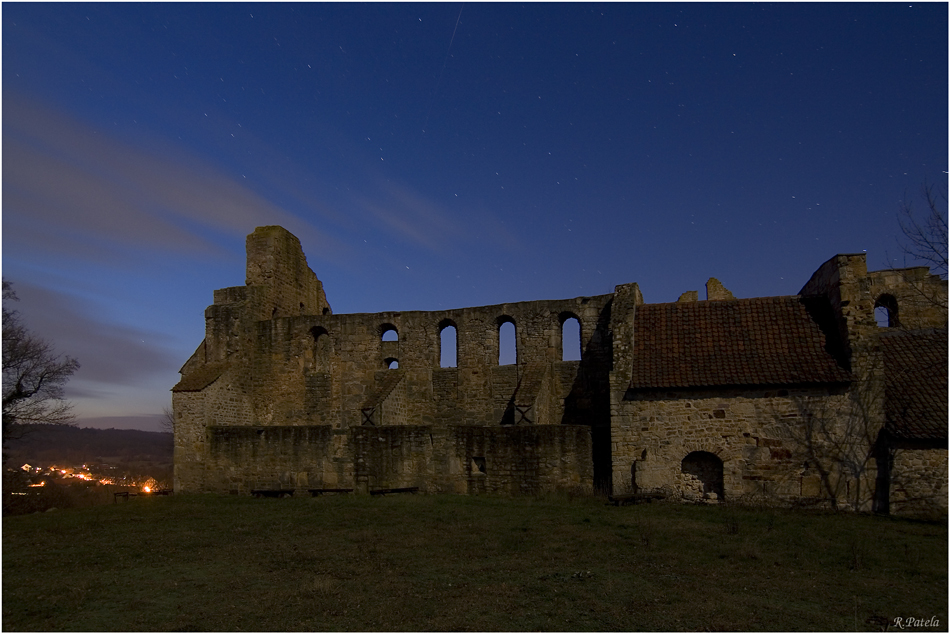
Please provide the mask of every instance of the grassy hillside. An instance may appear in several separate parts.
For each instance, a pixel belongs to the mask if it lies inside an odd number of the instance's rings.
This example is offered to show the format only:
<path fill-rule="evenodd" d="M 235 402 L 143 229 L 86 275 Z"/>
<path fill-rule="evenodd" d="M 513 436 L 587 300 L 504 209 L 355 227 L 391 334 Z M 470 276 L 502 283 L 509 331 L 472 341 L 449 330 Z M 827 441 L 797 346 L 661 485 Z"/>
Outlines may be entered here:
<path fill-rule="evenodd" d="M 3 519 L 3 622 L 5 630 L 191 630 L 303 631 L 488 630 L 606 631 L 613 630 L 878 630 L 898 617 L 938 618 L 940 629 L 947 629 L 947 524 L 860 515 L 659 504 L 616 508 L 595 499 L 526 499 L 407 495 L 386 497 L 348 496 L 281 500 L 207 496 L 132 499 L 129 503 Z"/>

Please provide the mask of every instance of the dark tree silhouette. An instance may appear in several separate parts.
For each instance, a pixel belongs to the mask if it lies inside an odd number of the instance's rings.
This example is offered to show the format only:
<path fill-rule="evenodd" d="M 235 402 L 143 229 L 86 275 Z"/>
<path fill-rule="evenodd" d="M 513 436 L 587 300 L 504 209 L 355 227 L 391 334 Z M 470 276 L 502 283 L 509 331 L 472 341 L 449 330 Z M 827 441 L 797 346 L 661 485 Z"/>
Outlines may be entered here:
<path fill-rule="evenodd" d="M 912 261 L 927 262 L 933 273 L 938 275 L 943 279 L 947 279 L 948 267 L 948 222 L 946 212 L 947 195 L 945 191 L 935 190 L 935 186 L 925 183 L 921 189 L 921 196 L 925 203 L 926 209 L 920 213 L 914 207 L 913 202 L 905 199 L 899 210 L 898 218 L 903 238 L 898 240 L 903 253 L 905 262 Z"/>
<path fill-rule="evenodd" d="M 40 423 L 49 424 L 68 424 L 72 422 L 71 406 L 63 397 L 63 387 L 70 377 L 80 366 L 75 359 L 57 354 L 51 343 L 33 334 L 21 321 L 18 311 L 7 309 L 7 302 L 18 300 L 10 283 L 4 280 L 2 284 L 2 344 L 3 350 L 2 425 L 3 441 L 17 437 L 28 425 Z"/>

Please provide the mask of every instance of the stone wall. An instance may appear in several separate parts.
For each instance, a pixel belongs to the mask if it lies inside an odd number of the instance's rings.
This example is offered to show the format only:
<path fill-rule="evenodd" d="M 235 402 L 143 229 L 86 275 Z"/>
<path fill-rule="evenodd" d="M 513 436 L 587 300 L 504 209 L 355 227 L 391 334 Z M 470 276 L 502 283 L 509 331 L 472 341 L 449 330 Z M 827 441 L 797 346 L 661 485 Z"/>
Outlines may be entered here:
<path fill-rule="evenodd" d="M 324 488 L 324 470 L 332 464 L 332 429 L 328 426 L 275 426 L 265 427 L 209 426 L 207 430 L 208 446 L 206 466 L 206 487 L 219 492 L 248 493 L 256 489 L 293 489 Z"/>
<path fill-rule="evenodd" d="M 711 490 L 700 487 L 698 478 L 682 461 L 692 454 L 709 453 L 722 462 L 721 492 L 708 498 L 735 501 L 778 502 L 801 498 L 814 498 L 843 505 L 863 487 L 865 493 L 860 496 L 867 504 L 873 492 L 875 465 L 867 456 L 870 432 L 850 417 L 850 400 L 845 387 L 788 388 L 766 389 L 733 389 L 640 393 L 628 393 L 612 428 L 613 486 L 614 494 L 661 491 L 672 497 L 701 498 Z"/>
<path fill-rule="evenodd" d="M 896 445 L 892 451 L 890 502 L 890 512 L 897 514 L 919 514 L 946 513 L 948 509 L 948 454 L 946 446 L 937 446 L 904 442 Z"/>
<path fill-rule="evenodd" d="M 364 492 L 376 488 L 418 487 L 424 491 L 429 491 L 436 471 L 434 463 L 436 455 L 431 427 L 426 426 L 401 426 L 392 427 L 362 427 L 351 429 L 351 435 L 355 461 L 354 468 L 355 486 Z"/>
<path fill-rule="evenodd" d="M 419 487 L 423 492 L 478 493 L 501 493 L 515 495 L 536 495 L 562 490 L 590 493 L 593 474 L 590 431 L 588 427 L 567 425 L 528 427 L 446 426 L 360 426 L 343 433 L 324 426 L 208 426 L 203 435 L 206 443 L 205 458 L 192 475 L 177 478 L 182 489 L 187 490 L 191 481 L 201 481 L 201 490 L 223 493 L 246 494 L 257 489 L 295 490 L 304 495 L 309 488 L 351 488 L 364 493 L 381 488 Z"/>
<path fill-rule="evenodd" d="M 327 314 L 331 312 L 320 281 L 309 267 L 298 239 L 282 227 L 267 226 L 258 228 L 246 238 L 247 261 L 246 266 L 246 286 L 262 289 L 254 316 L 259 320 L 296 315 Z"/>
<path fill-rule="evenodd" d="M 823 264 L 800 291 L 801 296 L 824 295 L 831 302 L 844 348 L 841 357 L 855 377 L 850 392 L 850 420 L 858 420 L 866 432 L 866 438 L 857 439 L 854 452 L 868 446 L 872 452 L 883 450 L 875 446 L 878 436 L 873 434 L 884 427 L 884 366 L 880 335 L 890 328 L 916 329 L 926 327 L 947 328 L 948 320 L 947 306 L 948 283 L 922 267 L 868 271 L 864 253 L 838 255 Z M 945 479 L 930 479 L 938 471 L 922 465 L 934 462 L 938 465 L 946 462 L 945 451 L 937 448 L 915 450 L 904 474 L 919 473 L 928 480 L 920 485 L 929 492 L 936 481 L 945 488 Z M 890 477 L 899 479 L 884 485 L 892 489 L 891 500 L 924 495 L 905 477 L 902 484 L 899 467 L 901 463 L 897 459 L 897 465 L 890 473 Z M 877 307 L 887 308 L 889 323 L 879 326 L 875 313 Z M 879 492 L 872 506 L 877 511 L 886 506 L 887 493 Z M 871 483 L 861 479 L 859 489 L 862 498 Z M 890 507 L 898 509 L 908 505 L 898 501 Z M 900 493 L 901 487 L 910 487 L 910 493 Z M 861 508 L 866 508 L 869 503 L 861 502 Z"/>
<path fill-rule="evenodd" d="M 590 429 L 583 426 L 553 426 L 500 427 L 470 426 L 453 428 L 454 458 L 461 466 L 466 487 L 460 492 L 475 493 L 502 493 L 512 495 L 533 495 L 560 490 L 591 493 L 593 478 L 592 448 Z"/>
<path fill-rule="evenodd" d="M 889 298 L 893 299 L 894 316 L 888 327 L 898 327 L 906 329 L 947 326 L 947 283 L 935 275 L 931 275 L 927 266 L 869 272 L 866 281 L 866 292 L 875 307 L 880 306 L 891 309 Z"/>
<path fill-rule="evenodd" d="M 503 440 L 519 432 L 499 431 L 490 445 L 507 456 L 478 456 L 493 461 L 496 476 L 470 482 L 465 460 L 455 455 L 455 430 L 476 426 L 585 424 L 610 429 L 605 388 L 610 360 L 604 321 L 612 295 L 445 310 L 336 315 L 330 311 L 320 283 L 307 266 L 297 239 L 278 227 L 262 227 L 248 237 L 247 286 L 219 289 L 206 312 L 206 338 L 183 368 L 183 380 L 175 389 L 177 487 L 181 490 L 245 491 L 256 486 L 287 486 L 291 478 L 340 487 L 421 486 L 427 490 L 467 491 L 472 487 L 490 490 L 515 490 L 509 479 L 522 472 L 515 454 L 533 450 L 535 465 L 520 489 L 538 491 L 558 486 L 579 487 L 578 474 L 591 470 L 590 429 L 584 428 L 586 443 L 568 443 L 585 455 L 572 457 L 573 467 L 564 467 L 566 456 L 546 459 L 547 443 L 561 432 L 530 436 L 539 446 L 514 450 Z M 249 430 L 330 429 L 318 446 L 292 434 L 275 444 L 260 444 L 271 435 L 254 436 Z M 574 317 L 580 326 L 581 361 L 561 362 L 563 323 Z M 515 325 L 517 363 L 499 366 L 499 329 L 504 322 Z M 449 326 L 456 330 L 455 367 L 441 368 L 441 331 Z M 298 441 L 315 455 L 302 463 L 296 458 Z"/>
<path fill-rule="evenodd" d="M 594 336 L 600 315 L 610 296 L 557 301 L 529 302 L 444 311 L 312 316 L 282 318 L 258 322 L 246 363 L 252 370 L 254 417 L 264 424 L 281 421 L 291 424 L 308 420 L 318 411 L 324 421 L 341 428 L 364 424 L 360 414 L 383 385 L 387 360 L 395 360 L 404 376 L 399 389 L 408 424 L 431 424 L 439 420 L 465 424 L 500 424 L 525 375 L 539 380 L 532 387 L 543 400 L 538 405 L 543 422 L 560 423 L 563 416 L 563 398 L 565 366 L 549 367 L 560 362 L 562 314 L 578 315 L 583 348 L 593 351 L 590 359 L 603 359 Z M 502 317 L 516 323 L 518 363 L 510 366 L 498 365 L 499 321 Z M 440 368 L 440 324 L 448 321 L 456 325 L 458 354 L 455 368 Z M 398 341 L 382 341 L 381 327 L 393 327 L 398 334 Z M 607 368 L 581 362 L 587 375 L 606 374 Z M 579 361 L 568 368 L 580 371 Z M 585 404 L 597 399 L 587 398 Z"/>

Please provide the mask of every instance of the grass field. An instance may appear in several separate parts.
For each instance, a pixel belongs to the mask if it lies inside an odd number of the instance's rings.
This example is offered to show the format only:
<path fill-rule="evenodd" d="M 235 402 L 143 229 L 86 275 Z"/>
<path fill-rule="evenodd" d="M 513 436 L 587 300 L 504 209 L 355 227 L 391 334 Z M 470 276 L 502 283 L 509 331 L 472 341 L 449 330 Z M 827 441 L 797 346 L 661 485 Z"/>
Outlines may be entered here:
<path fill-rule="evenodd" d="M 386 497 L 349 496 L 297 499 L 197 496 L 133 499 L 128 503 L 7 518 L 3 522 L 3 630 L 138 631 L 145 630 L 522 631 L 699 630 L 877 630 L 899 618 L 936 618 L 942 631 L 948 624 L 947 524 L 862 515 L 658 504 L 616 508 L 599 499 L 509 499 L 485 497 L 403 495 Z"/>

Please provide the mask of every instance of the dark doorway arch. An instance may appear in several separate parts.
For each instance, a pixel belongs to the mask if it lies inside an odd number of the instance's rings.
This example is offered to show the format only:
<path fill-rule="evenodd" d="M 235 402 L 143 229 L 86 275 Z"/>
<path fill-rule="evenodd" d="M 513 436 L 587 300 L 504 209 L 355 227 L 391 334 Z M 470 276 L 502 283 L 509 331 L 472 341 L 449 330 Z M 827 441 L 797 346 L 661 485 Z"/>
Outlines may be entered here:
<path fill-rule="evenodd" d="M 704 451 L 696 451 L 689 453 L 681 462 L 681 472 L 698 480 L 701 485 L 703 497 L 711 497 L 714 493 L 719 500 L 724 499 L 723 471 L 723 462 L 717 455 Z"/>

